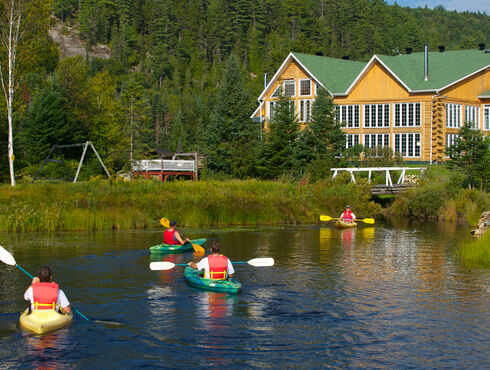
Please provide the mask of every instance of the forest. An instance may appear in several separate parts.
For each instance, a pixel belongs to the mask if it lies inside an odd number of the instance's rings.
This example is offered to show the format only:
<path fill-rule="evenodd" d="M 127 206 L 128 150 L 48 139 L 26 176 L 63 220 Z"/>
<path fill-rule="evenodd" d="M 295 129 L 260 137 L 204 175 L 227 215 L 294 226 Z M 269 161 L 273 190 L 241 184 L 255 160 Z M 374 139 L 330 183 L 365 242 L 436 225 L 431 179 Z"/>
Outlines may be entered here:
<path fill-rule="evenodd" d="M 441 7 L 415 9 L 388 5 L 382 0 L 79 0 L 4 1 L 0 3 L 2 38 L 0 50 L 3 98 L 0 105 L 1 131 L 0 182 L 10 182 L 8 157 L 12 157 L 17 181 L 26 182 L 31 180 L 53 145 L 92 142 L 112 174 L 130 170 L 130 160 L 157 157 L 163 151 L 175 152 L 179 146 L 185 152 L 198 151 L 204 158 L 203 177 L 216 179 L 235 178 L 277 179 L 281 177 L 321 179 L 334 160 L 357 160 L 361 147 L 345 153 L 342 135 L 333 118 L 333 105 L 328 95 L 322 92 L 313 107 L 309 128 L 301 131 L 286 99 L 281 99 L 280 108 L 266 133 L 261 124 L 249 118 L 257 106 L 256 98 L 263 89 L 265 72 L 271 77 L 290 51 L 365 61 L 375 53 L 390 55 L 404 53 L 407 47 L 420 52 L 427 41 L 432 51 L 443 45 L 449 50 L 476 48 L 489 39 L 490 22 L 488 14 L 448 11 Z M 6 40 L 11 22 L 9 4 L 20 3 L 19 39 L 17 44 L 10 120 L 5 81 L 8 77 L 9 45 Z M 58 24 L 64 32 L 74 28 L 86 52 L 74 57 L 61 58 L 58 46 L 49 36 L 48 31 Z M 63 153 L 70 171 L 75 172 L 81 152 L 71 148 Z M 89 157 L 81 178 L 103 172 L 95 157 Z M 110 59 L 90 57 L 90 51 L 99 45 L 107 45 L 111 51 Z M 9 125 L 11 121 L 14 156 L 8 155 Z M 58 168 L 53 165 L 45 170 L 55 176 Z M 396 160 L 391 153 L 386 153 L 385 160 Z"/>

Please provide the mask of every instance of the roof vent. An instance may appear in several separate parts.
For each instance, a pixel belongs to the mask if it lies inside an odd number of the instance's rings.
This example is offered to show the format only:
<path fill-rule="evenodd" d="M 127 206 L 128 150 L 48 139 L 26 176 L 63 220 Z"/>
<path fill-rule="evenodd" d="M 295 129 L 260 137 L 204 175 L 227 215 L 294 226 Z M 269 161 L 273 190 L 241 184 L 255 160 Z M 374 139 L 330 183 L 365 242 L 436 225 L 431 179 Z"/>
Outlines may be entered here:
<path fill-rule="evenodd" d="M 317 51 L 315 54 L 318 56 L 323 56 L 323 52 L 321 51 Z"/>
<path fill-rule="evenodd" d="M 441 51 L 441 53 L 445 51 L 445 46 L 444 45 L 440 45 L 439 47 L 438 45 L 439 51 L 440 53 Z"/>
<path fill-rule="evenodd" d="M 342 59 L 344 60 L 348 60 L 351 58 L 349 57 L 351 56 L 346 55 L 342 56 Z"/>
<path fill-rule="evenodd" d="M 486 45 L 484 43 L 480 43 L 478 44 L 479 50 L 484 50 Z"/>
<path fill-rule="evenodd" d="M 408 47 L 405 49 L 407 54 L 411 54 L 413 50 L 413 49 Z"/>

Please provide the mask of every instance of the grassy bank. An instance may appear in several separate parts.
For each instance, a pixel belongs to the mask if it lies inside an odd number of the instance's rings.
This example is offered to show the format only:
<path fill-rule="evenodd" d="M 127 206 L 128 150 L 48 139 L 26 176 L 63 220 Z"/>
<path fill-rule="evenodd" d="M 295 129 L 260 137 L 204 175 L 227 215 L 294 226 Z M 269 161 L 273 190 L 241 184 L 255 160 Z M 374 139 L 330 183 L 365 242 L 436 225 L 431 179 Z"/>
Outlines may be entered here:
<path fill-rule="evenodd" d="M 454 255 L 466 265 L 486 267 L 490 267 L 490 233 L 487 233 L 477 240 L 473 240 L 462 242 L 458 244 L 454 251 Z"/>
<path fill-rule="evenodd" d="M 381 207 L 370 199 L 369 187 L 365 185 L 357 186 L 340 177 L 334 181 L 329 180 L 305 185 L 267 181 L 187 181 L 163 183 L 159 181 L 140 180 L 131 182 L 119 181 L 97 181 L 82 183 L 46 183 L 22 184 L 13 188 L 8 185 L 0 185 L 0 231 L 42 231 L 127 229 L 159 227 L 159 218 L 177 219 L 182 226 L 241 225 L 302 223 L 317 223 L 319 214 L 328 214 L 336 218 L 346 204 L 351 204 L 358 217 L 378 217 L 381 213 Z"/>

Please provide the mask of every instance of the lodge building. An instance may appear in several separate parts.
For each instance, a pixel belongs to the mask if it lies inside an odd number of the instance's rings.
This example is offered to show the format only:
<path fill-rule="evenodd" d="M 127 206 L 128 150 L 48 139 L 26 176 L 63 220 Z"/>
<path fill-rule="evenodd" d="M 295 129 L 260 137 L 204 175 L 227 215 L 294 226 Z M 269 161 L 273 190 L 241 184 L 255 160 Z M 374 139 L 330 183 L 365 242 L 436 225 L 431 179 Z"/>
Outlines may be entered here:
<path fill-rule="evenodd" d="M 348 148 L 360 143 L 366 148 L 390 147 L 407 161 L 440 162 L 446 159 L 445 150 L 454 140 L 463 124 L 469 124 L 486 135 L 490 134 L 490 50 L 467 50 L 428 52 L 427 45 L 424 52 L 411 53 L 407 48 L 407 54 L 394 56 L 374 55 L 367 63 L 299 53 L 290 53 L 258 98 L 259 106 L 251 117 L 266 123 L 274 112 L 274 106 L 281 91 L 292 100 L 298 121 L 304 126 L 310 119 L 312 105 L 319 87 L 326 89 L 336 105 L 336 117 L 342 124 Z"/>

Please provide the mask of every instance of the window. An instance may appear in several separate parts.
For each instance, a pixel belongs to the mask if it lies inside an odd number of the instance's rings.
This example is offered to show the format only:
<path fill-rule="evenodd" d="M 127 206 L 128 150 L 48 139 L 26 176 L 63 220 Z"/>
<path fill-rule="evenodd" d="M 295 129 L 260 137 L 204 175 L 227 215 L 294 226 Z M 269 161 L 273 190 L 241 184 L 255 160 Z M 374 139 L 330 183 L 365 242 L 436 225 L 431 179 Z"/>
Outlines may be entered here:
<path fill-rule="evenodd" d="M 299 122 L 306 122 L 310 121 L 311 113 L 311 100 L 300 100 L 299 103 Z"/>
<path fill-rule="evenodd" d="M 446 149 L 453 145 L 455 140 L 459 135 L 457 134 L 446 134 Z M 446 157 L 450 157 L 448 156 L 446 155 Z"/>
<path fill-rule="evenodd" d="M 420 157 L 420 149 L 421 145 L 420 140 L 420 134 L 410 134 L 395 134 L 394 151 L 399 153 L 403 157 Z"/>
<path fill-rule="evenodd" d="M 483 128 L 485 130 L 490 130 L 490 105 L 485 105 L 484 107 Z"/>
<path fill-rule="evenodd" d="M 477 106 L 465 106 L 465 121 L 471 128 L 475 129 L 479 129 L 480 127 L 480 120 L 479 107 Z"/>
<path fill-rule="evenodd" d="M 395 118 L 394 116 L 395 127 L 405 127 L 420 126 L 421 122 L 421 103 L 400 103 L 395 105 Z"/>
<path fill-rule="evenodd" d="M 446 104 L 446 127 L 453 128 L 460 128 L 462 125 L 461 114 L 461 110 L 462 106 L 458 104 Z"/>
<path fill-rule="evenodd" d="M 269 121 L 271 119 L 273 119 L 275 113 L 275 109 L 277 109 L 278 103 L 275 101 L 270 101 L 269 104 L 268 117 Z"/>
<path fill-rule="evenodd" d="M 294 100 L 290 100 L 289 103 L 289 113 L 293 116 L 291 117 L 295 117 L 296 112 L 295 107 L 295 102 Z"/>
<path fill-rule="evenodd" d="M 271 95 L 271 97 L 272 97 L 276 98 L 280 96 L 281 86 L 282 85 L 278 85 L 275 90 Z"/>
<path fill-rule="evenodd" d="M 368 128 L 385 127 L 389 127 L 390 108 L 389 104 L 374 104 L 370 105 L 364 105 L 364 127 Z"/>
<path fill-rule="evenodd" d="M 358 134 L 346 134 L 346 148 L 351 148 L 358 144 L 359 144 L 360 135 Z"/>
<path fill-rule="evenodd" d="M 378 148 L 387 147 L 389 147 L 389 134 L 365 134 L 364 137 L 364 147 L 369 148 L 375 148 L 376 150 L 376 155 L 378 155 Z"/>
<path fill-rule="evenodd" d="M 310 96 L 311 94 L 311 80 L 307 79 L 305 80 L 300 80 L 300 96 Z"/>
<path fill-rule="evenodd" d="M 287 97 L 291 97 L 295 96 L 295 80 L 287 80 L 285 81 L 284 82 L 284 95 Z"/>
<path fill-rule="evenodd" d="M 336 116 L 337 122 L 341 123 L 343 127 L 348 128 L 359 128 L 360 116 L 359 109 L 359 105 L 343 105 L 341 106 L 336 106 Z"/>

